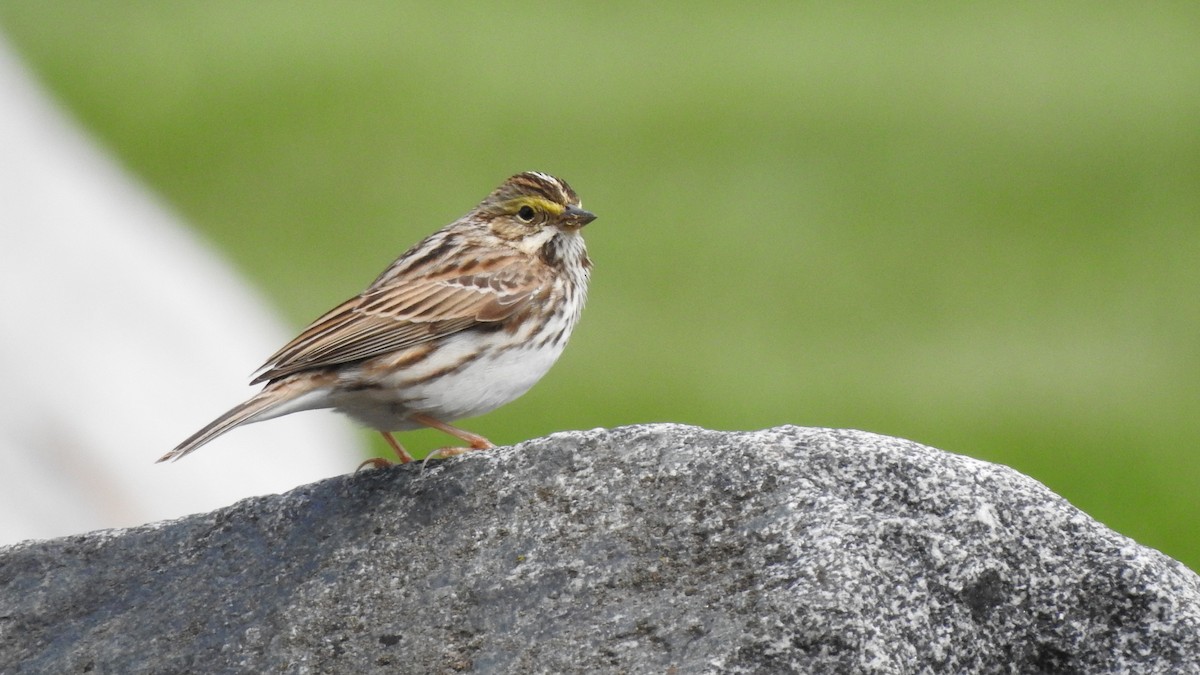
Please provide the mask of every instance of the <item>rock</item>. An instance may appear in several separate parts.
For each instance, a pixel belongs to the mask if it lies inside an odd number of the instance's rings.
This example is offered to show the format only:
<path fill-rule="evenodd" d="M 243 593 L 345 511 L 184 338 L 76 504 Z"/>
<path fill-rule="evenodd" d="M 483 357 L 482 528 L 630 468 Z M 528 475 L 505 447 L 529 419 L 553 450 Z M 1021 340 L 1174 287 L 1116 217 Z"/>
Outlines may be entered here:
<path fill-rule="evenodd" d="M 1175 561 L 1103 527 L 1033 480 L 1007 468 L 864 432 L 789 427 L 730 434 L 671 424 L 561 434 L 441 462 L 347 475 L 172 522 L 18 545 L 0 551 L 0 671 L 5 673 L 256 672 L 312 673 L 599 672 L 1200 672 L 1200 577 Z"/>

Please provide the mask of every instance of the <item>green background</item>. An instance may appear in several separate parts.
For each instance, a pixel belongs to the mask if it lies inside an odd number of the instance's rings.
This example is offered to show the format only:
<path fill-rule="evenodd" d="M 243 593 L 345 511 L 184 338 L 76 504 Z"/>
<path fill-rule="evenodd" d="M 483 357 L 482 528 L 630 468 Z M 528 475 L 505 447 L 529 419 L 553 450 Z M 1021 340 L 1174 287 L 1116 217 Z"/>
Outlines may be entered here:
<path fill-rule="evenodd" d="M 568 179 L 599 218 L 586 232 L 596 268 L 585 318 L 560 364 L 526 398 L 466 426 L 504 444 L 562 429 L 668 420 L 734 430 L 791 424 L 867 429 L 1012 466 L 1039 479 L 1103 522 L 1200 570 L 1200 307 L 1200 3 L 1068 3 L 778 4 L 558 3 L 26 2 L 1 1 L 0 24 L 36 72 L 86 127 L 271 295 L 297 327 L 364 287 L 397 253 L 463 213 L 512 172 L 536 168 Z M 445 438 L 424 431 L 405 436 L 417 448 L 437 447 Z"/>

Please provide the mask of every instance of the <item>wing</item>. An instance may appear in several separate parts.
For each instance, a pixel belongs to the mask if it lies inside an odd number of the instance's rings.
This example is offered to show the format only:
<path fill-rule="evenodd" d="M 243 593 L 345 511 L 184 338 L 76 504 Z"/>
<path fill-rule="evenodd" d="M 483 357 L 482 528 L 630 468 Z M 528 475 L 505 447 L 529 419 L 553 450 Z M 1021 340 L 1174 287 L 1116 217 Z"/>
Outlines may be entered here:
<path fill-rule="evenodd" d="M 404 274 L 377 283 L 362 294 L 343 303 L 315 321 L 298 336 L 269 359 L 252 383 L 267 381 L 301 371 L 360 361 L 407 348 L 480 325 L 502 321 L 521 310 L 551 287 L 551 270 L 544 265 L 531 266 L 529 258 L 515 251 L 468 270 L 442 267 L 447 271 L 412 279 Z"/>

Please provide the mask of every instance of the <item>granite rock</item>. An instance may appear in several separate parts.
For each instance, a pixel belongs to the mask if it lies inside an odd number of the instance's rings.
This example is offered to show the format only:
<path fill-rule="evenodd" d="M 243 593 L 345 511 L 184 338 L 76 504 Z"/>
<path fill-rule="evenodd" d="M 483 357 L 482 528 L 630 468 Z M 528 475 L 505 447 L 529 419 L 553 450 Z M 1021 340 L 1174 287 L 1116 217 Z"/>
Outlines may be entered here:
<path fill-rule="evenodd" d="M 717 432 L 674 424 L 562 433 L 422 467 L 415 464 L 336 477 L 282 494 L 248 499 L 218 511 L 122 531 L 108 531 L 0 548 L 0 673 L 153 673 L 762 672 L 1200 672 L 1200 577 L 1177 562 L 1108 529 L 1028 477 L 1002 467 L 900 440 L 857 431 L 783 427 L 755 432 Z"/>

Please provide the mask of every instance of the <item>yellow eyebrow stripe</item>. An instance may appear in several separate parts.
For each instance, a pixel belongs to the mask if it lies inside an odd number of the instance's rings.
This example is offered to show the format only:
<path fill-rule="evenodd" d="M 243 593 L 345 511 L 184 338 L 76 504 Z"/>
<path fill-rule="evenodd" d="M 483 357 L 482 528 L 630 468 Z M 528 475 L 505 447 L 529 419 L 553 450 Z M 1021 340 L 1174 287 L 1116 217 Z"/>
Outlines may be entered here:
<path fill-rule="evenodd" d="M 505 210 L 509 213 L 515 213 L 523 206 L 528 206 L 542 212 L 557 216 L 562 214 L 565 210 L 564 206 L 558 203 L 542 198 L 525 196 L 512 199 L 505 203 Z"/>

